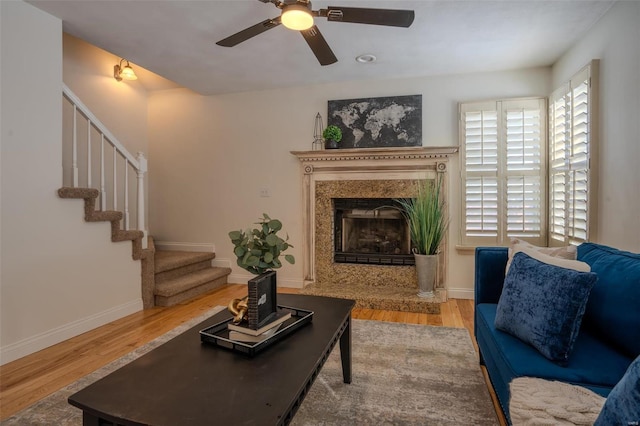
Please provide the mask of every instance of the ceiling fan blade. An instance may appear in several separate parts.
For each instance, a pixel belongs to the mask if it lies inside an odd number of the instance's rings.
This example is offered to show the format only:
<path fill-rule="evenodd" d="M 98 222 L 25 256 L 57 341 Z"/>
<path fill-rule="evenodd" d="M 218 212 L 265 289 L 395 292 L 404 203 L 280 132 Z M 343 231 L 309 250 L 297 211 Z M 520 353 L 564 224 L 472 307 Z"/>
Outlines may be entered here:
<path fill-rule="evenodd" d="M 337 58 L 320 32 L 318 28 L 315 25 L 307 30 L 299 31 L 302 35 L 318 60 L 322 66 L 333 64 L 337 62 Z"/>
<path fill-rule="evenodd" d="M 354 23 L 380 25 L 400 27 L 409 27 L 413 22 L 415 15 L 413 10 L 376 9 L 366 8 L 336 7 L 330 5 L 326 11 L 326 16 L 329 21 Z M 324 10 L 320 10 L 320 15 L 325 17 Z"/>
<path fill-rule="evenodd" d="M 224 39 L 217 42 L 216 44 L 220 46 L 227 47 L 232 47 L 264 32 L 281 24 L 281 20 L 279 15 L 277 18 L 272 19 L 268 19 L 245 29 Z"/>

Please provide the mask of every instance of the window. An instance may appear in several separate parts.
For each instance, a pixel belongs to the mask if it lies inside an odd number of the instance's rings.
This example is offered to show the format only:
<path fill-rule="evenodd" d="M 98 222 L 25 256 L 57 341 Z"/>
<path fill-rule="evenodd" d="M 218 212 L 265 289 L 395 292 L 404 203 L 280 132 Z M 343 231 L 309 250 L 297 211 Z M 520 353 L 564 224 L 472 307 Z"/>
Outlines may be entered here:
<path fill-rule="evenodd" d="M 460 130 L 462 195 L 461 246 L 494 245 L 507 246 L 511 237 L 523 238 L 537 245 L 555 246 L 582 243 L 595 235 L 596 195 L 596 175 L 594 166 L 596 157 L 598 60 L 594 60 L 566 83 L 550 95 L 547 109 L 546 99 L 500 100 L 496 101 L 460 104 Z"/>
<path fill-rule="evenodd" d="M 546 99 L 535 99 L 509 100 L 460 104 L 460 123 L 463 194 L 462 245 L 507 245 L 511 237 L 526 238 L 533 243 L 542 245 L 546 244 Z"/>
<path fill-rule="evenodd" d="M 565 85 L 553 92 L 549 100 L 549 245 L 578 244 L 588 240 L 590 235 L 594 230 L 595 202 L 595 180 L 590 168 L 595 146 L 593 139 L 598 134 L 595 130 L 595 83 L 598 79 L 592 78 L 597 71 L 598 61 L 594 61 L 576 75 Z"/>

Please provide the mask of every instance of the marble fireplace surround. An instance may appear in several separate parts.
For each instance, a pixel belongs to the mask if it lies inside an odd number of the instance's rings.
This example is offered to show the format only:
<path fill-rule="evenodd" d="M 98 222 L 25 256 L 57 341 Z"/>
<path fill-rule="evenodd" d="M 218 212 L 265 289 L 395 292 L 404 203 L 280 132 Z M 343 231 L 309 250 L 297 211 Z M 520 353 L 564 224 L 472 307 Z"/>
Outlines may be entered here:
<path fill-rule="evenodd" d="M 432 299 L 421 299 L 417 297 L 417 285 L 414 266 L 398 266 L 334 263 L 332 258 L 333 252 L 333 213 L 332 198 L 396 198 L 413 196 L 416 182 L 427 179 L 435 179 L 438 174 L 443 175 L 445 197 L 448 189 L 447 164 L 449 157 L 458 151 L 458 147 L 421 147 L 417 148 L 341 149 L 313 151 L 296 151 L 290 152 L 300 160 L 303 191 L 303 264 L 305 291 L 311 294 L 355 298 L 359 307 L 436 313 L 435 305 L 447 299 L 444 285 L 446 274 L 446 245 L 440 256 L 439 261 L 436 297 Z"/>

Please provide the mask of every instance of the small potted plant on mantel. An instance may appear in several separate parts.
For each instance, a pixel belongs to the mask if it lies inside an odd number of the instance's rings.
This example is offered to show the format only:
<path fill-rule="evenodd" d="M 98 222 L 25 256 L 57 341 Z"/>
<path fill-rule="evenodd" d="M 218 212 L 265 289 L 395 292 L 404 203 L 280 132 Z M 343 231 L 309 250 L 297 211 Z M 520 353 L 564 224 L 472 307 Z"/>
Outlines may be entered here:
<path fill-rule="evenodd" d="M 338 144 L 342 138 L 342 131 L 338 126 L 334 125 L 329 125 L 324 129 L 323 134 L 323 138 L 325 141 L 325 149 L 338 149 Z"/>
<path fill-rule="evenodd" d="M 397 200 L 401 205 L 405 217 L 409 224 L 419 290 L 418 297 L 433 297 L 435 285 L 438 257 L 440 246 L 446 235 L 449 219 L 446 215 L 446 208 L 445 201 L 441 196 L 442 178 L 440 174 L 435 180 L 426 180 L 421 184 L 417 186 L 417 192 L 415 198 L 407 198 Z"/>

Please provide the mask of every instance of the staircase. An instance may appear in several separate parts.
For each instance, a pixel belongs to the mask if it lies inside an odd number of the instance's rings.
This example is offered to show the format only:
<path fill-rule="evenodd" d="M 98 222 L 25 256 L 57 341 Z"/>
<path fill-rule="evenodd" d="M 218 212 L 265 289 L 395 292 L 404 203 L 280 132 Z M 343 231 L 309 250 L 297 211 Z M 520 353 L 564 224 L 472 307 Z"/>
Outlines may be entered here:
<path fill-rule="evenodd" d="M 152 237 L 148 248 L 143 249 L 142 244 L 144 232 L 136 230 L 121 230 L 121 223 L 124 214 L 119 211 L 100 211 L 95 209 L 96 200 L 101 193 L 96 189 L 90 188 L 77 188 L 63 187 L 58 190 L 59 197 L 66 199 L 80 199 L 84 200 L 85 221 L 90 222 L 107 221 L 111 223 L 111 240 L 115 242 L 132 241 L 132 259 L 142 261 L 142 295 L 145 309 L 155 306 L 172 306 L 227 284 L 227 277 L 231 272 L 231 268 L 211 267 L 211 260 L 215 258 L 215 252 L 191 252 L 155 250 Z"/>
<path fill-rule="evenodd" d="M 142 151 L 133 156 L 67 86 L 63 84 L 63 101 L 69 105 L 69 115 L 68 120 L 73 123 L 68 135 L 63 135 L 63 187 L 58 190 L 59 198 L 84 200 L 85 220 L 89 222 L 111 222 L 111 240 L 115 242 L 132 241 L 132 259 L 141 261 L 141 291 L 144 309 L 156 306 L 170 306 L 182 302 L 226 284 L 232 269 L 211 267 L 211 260 L 215 257 L 214 253 L 179 252 L 175 251 L 156 251 L 153 240 L 148 234 L 145 223 L 145 186 L 144 179 L 147 169 L 147 161 Z M 130 187 L 135 187 L 135 192 L 130 196 Z"/>
<path fill-rule="evenodd" d="M 155 279 L 154 294 L 155 306 L 171 306 L 227 284 L 227 277 L 231 272 L 231 268 L 215 267 L 211 266 L 211 260 L 215 258 L 215 252 L 192 252 L 156 250 L 154 260 L 154 275 Z"/>
<path fill-rule="evenodd" d="M 71 199 L 84 199 L 84 204 L 85 220 L 88 222 L 95 222 L 106 221 L 111 222 L 111 239 L 113 242 L 132 241 L 132 258 L 135 260 L 141 260 L 146 258 L 151 252 L 147 249 L 143 249 L 142 242 L 144 235 L 143 231 L 135 230 L 121 230 L 121 221 L 123 217 L 123 213 L 119 211 L 96 211 L 95 206 L 96 200 L 101 193 L 96 189 L 90 188 L 79 188 L 63 187 L 58 190 L 58 194 L 60 198 Z"/>

